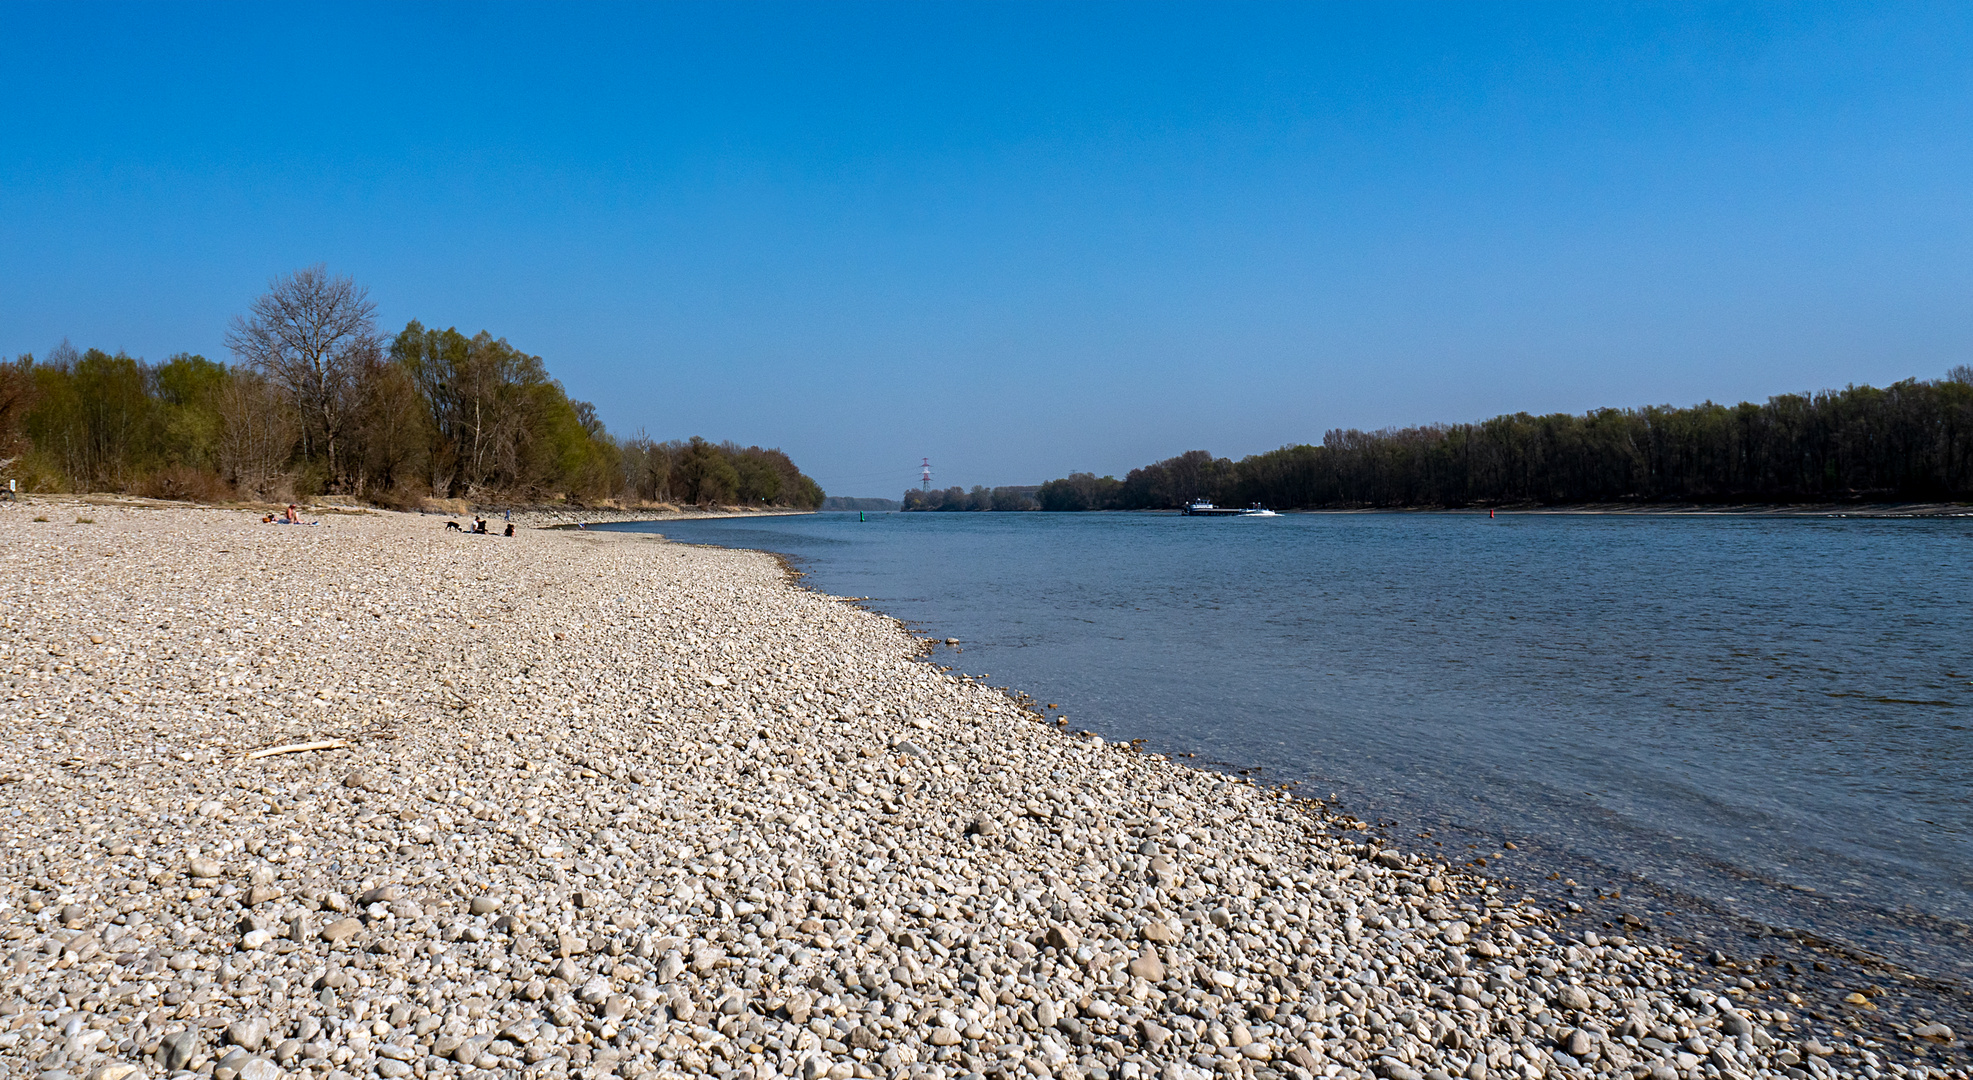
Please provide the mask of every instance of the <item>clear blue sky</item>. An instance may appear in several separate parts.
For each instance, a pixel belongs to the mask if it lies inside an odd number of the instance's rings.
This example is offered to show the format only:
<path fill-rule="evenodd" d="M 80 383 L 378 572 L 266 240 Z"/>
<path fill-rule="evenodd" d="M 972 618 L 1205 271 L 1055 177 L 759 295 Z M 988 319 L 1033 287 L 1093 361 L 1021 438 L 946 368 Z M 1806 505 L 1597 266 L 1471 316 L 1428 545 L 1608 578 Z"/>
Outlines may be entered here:
<path fill-rule="evenodd" d="M 1031 483 L 1078 468 L 1111 473 L 1197 446 L 1236 458 L 1326 431 L 1616 405 L 1757 399 L 1780 392 L 1936 375 L 1973 357 L 1973 6 L 1201 5 L 369 6 L 0 4 L 7 88 L 0 114 L 0 353 L 42 353 L 61 339 L 155 359 L 183 349 L 222 359 L 224 326 L 275 275 L 318 261 L 369 286 L 388 329 L 410 320 L 492 332 L 535 354 L 618 431 L 781 445 L 834 494 L 897 496 L 929 455 L 941 484 Z"/>

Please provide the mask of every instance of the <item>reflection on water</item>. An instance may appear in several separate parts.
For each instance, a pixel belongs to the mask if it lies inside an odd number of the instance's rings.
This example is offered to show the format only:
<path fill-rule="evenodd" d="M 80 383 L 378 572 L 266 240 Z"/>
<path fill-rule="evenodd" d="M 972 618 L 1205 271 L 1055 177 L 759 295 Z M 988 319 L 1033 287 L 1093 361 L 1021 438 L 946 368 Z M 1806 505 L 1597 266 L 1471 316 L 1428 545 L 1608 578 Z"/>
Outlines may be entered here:
<path fill-rule="evenodd" d="M 1973 742 L 1973 521 L 1694 517 L 1399 514 L 1210 519 L 1138 514 L 890 514 L 859 522 L 854 514 L 653 524 L 677 540 L 773 550 L 794 556 L 823 591 L 872 597 L 872 607 L 965 642 L 956 666 L 1064 706 L 1078 727 L 1305 781 L 1356 806 L 1495 835 L 1524 835 L 1706 898 L 1747 916 L 1855 941 L 1926 932 L 1872 914 L 1902 911 L 1955 921 L 1973 918 L 1973 803 L 1966 798 Z M 1910 943 L 1964 974 L 1973 971 L 1973 948 L 1942 928 L 1936 941 Z"/>

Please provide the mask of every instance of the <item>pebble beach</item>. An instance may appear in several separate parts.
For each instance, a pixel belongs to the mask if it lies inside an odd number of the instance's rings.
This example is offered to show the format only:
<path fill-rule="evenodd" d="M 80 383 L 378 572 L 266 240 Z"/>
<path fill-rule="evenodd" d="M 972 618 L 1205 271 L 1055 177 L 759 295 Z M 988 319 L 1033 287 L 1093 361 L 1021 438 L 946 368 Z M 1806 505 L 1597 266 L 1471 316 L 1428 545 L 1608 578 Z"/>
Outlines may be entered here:
<path fill-rule="evenodd" d="M 1568 1077 L 1663 1079 L 1966 1075 L 1857 1041 L 1818 1041 L 1784 1008 L 1713 987 L 1675 946 L 1574 923 L 1477 874 L 1395 847 L 1323 804 L 1059 728 L 1013 697 L 927 663 L 925 644 L 892 619 L 802 587 L 772 556 L 675 544 L 649 534 L 523 528 L 515 538 L 450 534 L 430 515 L 339 512 L 312 526 L 266 525 L 242 510 L 35 499 L 0 507 L 0 1076 L 58 1078 L 674 1077 L 1051 1077 L 1096 1080 Z M 1936 1023 L 1908 1033 L 1913 1046 L 1959 1046 L 1964 1035 Z"/>

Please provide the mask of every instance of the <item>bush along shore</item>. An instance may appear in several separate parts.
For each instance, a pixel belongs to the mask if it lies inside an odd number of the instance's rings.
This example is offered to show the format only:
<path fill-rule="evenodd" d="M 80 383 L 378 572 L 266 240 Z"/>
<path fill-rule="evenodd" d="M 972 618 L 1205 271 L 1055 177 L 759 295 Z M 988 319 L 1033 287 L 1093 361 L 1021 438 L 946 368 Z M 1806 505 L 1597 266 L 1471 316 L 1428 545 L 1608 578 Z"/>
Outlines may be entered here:
<path fill-rule="evenodd" d="M 1932 1076 L 1940 1069 L 1851 1042 L 1816 1042 L 1786 1013 L 1699 989 L 1690 961 L 1665 946 L 1578 931 L 1474 874 L 1366 843 L 1358 825 L 1305 800 L 1085 737 L 1064 736 L 1002 693 L 939 671 L 897 622 L 795 586 L 769 556 L 675 545 L 650 536 L 530 530 L 513 539 L 443 533 L 415 515 L 353 515 L 295 528 L 220 509 L 142 510 L 44 503 L 0 507 L 0 751 L 0 939 L 0 1074 L 59 1077 L 649 1076 L 1255 1078 Z"/>

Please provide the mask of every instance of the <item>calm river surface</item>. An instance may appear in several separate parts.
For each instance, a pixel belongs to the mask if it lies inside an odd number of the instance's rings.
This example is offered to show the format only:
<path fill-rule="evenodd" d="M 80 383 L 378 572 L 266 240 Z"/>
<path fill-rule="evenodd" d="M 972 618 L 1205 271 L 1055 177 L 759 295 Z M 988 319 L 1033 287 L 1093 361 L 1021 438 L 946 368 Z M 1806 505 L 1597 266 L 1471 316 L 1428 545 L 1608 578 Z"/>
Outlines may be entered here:
<path fill-rule="evenodd" d="M 1973 974 L 1973 690 L 1973 520 L 1425 514 L 1293 515 L 1270 519 L 1194 519 L 1156 514 L 829 514 L 797 517 L 631 525 L 685 541 L 786 553 L 827 593 L 871 597 L 870 606 L 963 645 L 940 661 L 1063 707 L 1073 726 L 1294 781 L 1366 818 L 1395 819 L 1407 844 L 1514 838 L 1768 924 L 1816 931 L 1948 974 Z"/>

